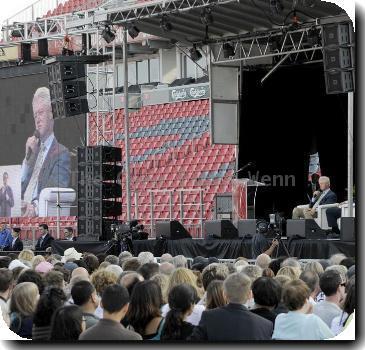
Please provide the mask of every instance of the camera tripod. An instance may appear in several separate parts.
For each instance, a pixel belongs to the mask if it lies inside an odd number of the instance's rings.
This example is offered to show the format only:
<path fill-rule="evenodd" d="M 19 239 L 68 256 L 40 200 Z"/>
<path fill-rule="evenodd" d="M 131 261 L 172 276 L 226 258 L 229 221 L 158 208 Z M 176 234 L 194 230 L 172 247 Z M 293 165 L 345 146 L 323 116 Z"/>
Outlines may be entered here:
<path fill-rule="evenodd" d="M 276 235 L 275 239 L 279 242 L 278 246 L 276 248 L 276 258 L 278 258 L 279 254 L 280 246 L 283 249 L 287 257 L 291 257 L 290 253 L 288 249 L 282 240 L 281 236 L 281 232 L 278 232 Z"/>

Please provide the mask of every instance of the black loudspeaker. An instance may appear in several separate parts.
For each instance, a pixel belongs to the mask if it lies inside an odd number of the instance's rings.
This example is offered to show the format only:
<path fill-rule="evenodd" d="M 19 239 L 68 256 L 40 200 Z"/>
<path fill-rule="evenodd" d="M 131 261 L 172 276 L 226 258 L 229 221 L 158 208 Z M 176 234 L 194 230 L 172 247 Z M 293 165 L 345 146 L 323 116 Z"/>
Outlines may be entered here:
<path fill-rule="evenodd" d="M 122 156 L 121 149 L 116 147 L 104 146 L 93 146 L 93 162 L 110 163 L 114 162 L 118 162 L 122 160 Z"/>
<path fill-rule="evenodd" d="M 116 217 L 122 214 L 122 204 L 123 203 L 109 200 L 104 200 L 100 199 L 98 200 L 82 199 L 78 199 L 78 215 L 88 217 Z"/>
<path fill-rule="evenodd" d="M 22 60 L 26 62 L 26 61 L 30 62 L 31 60 L 31 44 L 29 43 L 21 43 L 21 56 Z"/>
<path fill-rule="evenodd" d="M 248 219 L 244 220 L 239 220 L 238 223 L 238 234 L 239 238 L 251 238 L 255 235 L 256 231 L 257 220 L 255 219 Z"/>
<path fill-rule="evenodd" d="M 48 47 L 48 40 L 47 38 L 43 38 L 38 40 L 38 56 L 43 57 L 47 57 L 49 56 Z"/>
<path fill-rule="evenodd" d="M 340 237 L 341 241 L 350 242 L 355 242 L 355 218 L 351 217 L 343 217 L 339 220 L 341 220 L 341 226 Z"/>
<path fill-rule="evenodd" d="M 237 229 L 230 220 L 207 220 L 204 225 L 204 229 L 206 237 L 209 236 L 213 236 L 214 238 L 229 239 L 237 239 L 238 237 L 238 231 Z"/>
<path fill-rule="evenodd" d="M 353 91 L 353 72 L 351 71 L 341 71 L 336 70 L 334 71 L 325 72 L 326 88 L 327 94 L 336 94 L 348 92 Z"/>
<path fill-rule="evenodd" d="M 175 240 L 177 239 L 192 238 L 190 234 L 180 222 L 176 220 L 172 220 L 174 221 L 162 221 L 156 222 L 156 227 L 157 237 L 163 237 L 169 239 Z"/>
<path fill-rule="evenodd" d="M 314 219 L 303 219 L 293 220 L 289 219 L 287 222 L 287 237 L 289 238 L 294 236 L 298 236 L 303 238 L 312 239 L 327 239 L 326 231 L 321 229 L 315 221 Z"/>
<path fill-rule="evenodd" d="M 86 96 L 87 92 L 86 87 L 86 82 L 85 75 L 86 77 L 85 65 L 81 63 L 71 62 L 62 62 L 56 61 L 48 66 L 48 75 L 49 85 L 53 115 L 54 119 L 75 116 L 89 112 L 88 103 Z"/>

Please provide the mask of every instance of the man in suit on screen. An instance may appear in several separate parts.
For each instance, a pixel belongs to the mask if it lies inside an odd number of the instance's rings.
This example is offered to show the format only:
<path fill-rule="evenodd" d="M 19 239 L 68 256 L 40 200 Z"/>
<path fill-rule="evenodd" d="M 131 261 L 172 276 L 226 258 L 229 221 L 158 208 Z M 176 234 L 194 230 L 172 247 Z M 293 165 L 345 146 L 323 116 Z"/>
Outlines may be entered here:
<path fill-rule="evenodd" d="M 11 217 L 11 209 L 14 205 L 14 198 L 12 189 L 8 184 L 8 177 L 9 177 L 7 172 L 3 172 L 3 185 L 0 189 L 0 217 Z"/>
<path fill-rule="evenodd" d="M 35 125 L 35 130 L 33 135 L 27 139 L 25 149 L 25 157 L 22 166 L 21 191 L 22 199 L 22 216 L 37 216 L 39 195 L 44 188 L 55 187 L 65 188 L 69 186 L 71 171 L 70 154 L 67 148 L 58 142 L 54 134 L 54 124 L 49 89 L 45 87 L 41 87 L 36 90 L 33 99 L 33 109 Z"/>

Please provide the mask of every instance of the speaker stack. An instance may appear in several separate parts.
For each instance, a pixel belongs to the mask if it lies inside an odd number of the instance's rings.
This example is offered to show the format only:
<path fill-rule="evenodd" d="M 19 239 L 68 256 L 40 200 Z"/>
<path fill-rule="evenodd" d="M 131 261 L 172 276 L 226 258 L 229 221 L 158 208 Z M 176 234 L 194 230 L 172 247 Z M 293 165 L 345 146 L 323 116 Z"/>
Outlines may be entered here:
<path fill-rule="evenodd" d="M 81 240 L 96 241 L 101 240 L 109 240 L 112 238 L 111 225 L 120 223 L 116 218 L 122 214 L 122 204 L 121 200 L 122 194 L 121 176 L 122 168 L 120 164 L 121 160 L 121 148 L 102 146 L 78 147 L 78 238 Z"/>
<path fill-rule="evenodd" d="M 320 228 L 314 219 L 297 219 L 293 220 L 289 219 L 287 222 L 287 238 L 294 237 L 299 237 L 309 239 L 327 239 L 326 231 Z"/>
<path fill-rule="evenodd" d="M 86 96 L 87 95 L 86 82 L 86 73 L 85 64 L 74 60 L 68 62 L 62 55 L 63 59 L 58 59 L 54 62 L 48 65 L 48 76 L 51 99 L 52 110 L 54 119 L 63 118 L 79 115 L 89 112 L 88 104 Z"/>
<path fill-rule="evenodd" d="M 355 82 L 354 81 L 355 58 L 354 47 L 354 34 L 352 26 L 350 22 L 343 23 L 327 24 L 322 26 L 322 39 L 324 50 L 323 49 L 324 54 L 323 58 L 324 64 L 326 88 L 327 94 L 333 94 L 346 93 L 354 91 Z"/>
<path fill-rule="evenodd" d="M 173 221 L 162 221 L 156 222 L 156 231 L 158 236 L 161 237 L 168 239 L 176 240 L 177 239 L 192 238 L 190 234 L 186 229 L 180 222 L 176 220 L 171 220 Z"/>

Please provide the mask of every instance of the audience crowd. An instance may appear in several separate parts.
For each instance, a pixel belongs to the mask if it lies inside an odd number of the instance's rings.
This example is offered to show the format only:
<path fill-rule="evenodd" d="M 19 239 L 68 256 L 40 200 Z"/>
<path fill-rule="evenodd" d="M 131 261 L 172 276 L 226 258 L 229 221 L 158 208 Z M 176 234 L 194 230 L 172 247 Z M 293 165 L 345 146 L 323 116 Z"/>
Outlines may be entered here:
<path fill-rule="evenodd" d="M 344 330 L 354 316 L 355 304 L 355 260 L 340 254 L 333 255 L 330 259 L 303 263 L 294 258 L 280 257 L 272 260 L 267 254 L 260 254 L 252 265 L 243 257 L 238 257 L 234 263 L 224 263 L 215 258 L 196 257 L 189 268 L 187 258 L 181 255 L 163 254 L 158 262 L 151 252 L 142 252 L 136 257 L 125 251 L 117 257 L 78 252 L 72 247 L 65 251 L 63 256 L 51 253 L 46 256 L 35 255 L 31 250 L 23 250 L 17 255 L 0 257 L 0 304 L 3 319 L 12 331 L 22 337 L 38 341 L 80 341 L 107 340 L 194 341 L 304 340 L 322 340 L 332 338 Z"/>

